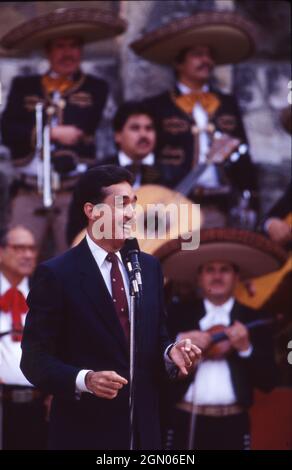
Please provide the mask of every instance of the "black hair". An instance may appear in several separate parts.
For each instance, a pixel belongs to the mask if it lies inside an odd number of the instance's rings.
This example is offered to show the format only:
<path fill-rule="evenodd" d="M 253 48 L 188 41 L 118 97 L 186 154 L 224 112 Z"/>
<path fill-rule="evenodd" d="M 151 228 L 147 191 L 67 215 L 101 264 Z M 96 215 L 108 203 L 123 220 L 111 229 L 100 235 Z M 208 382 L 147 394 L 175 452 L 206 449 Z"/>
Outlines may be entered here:
<path fill-rule="evenodd" d="M 78 197 L 78 200 L 82 209 L 85 203 L 88 202 L 95 204 L 101 203 L 104 199 L 105 195 L 104 188 L 116 184 L 127 181 L 131 186 L 133 183 L 133 175 L 127 169 L 113 165 L 100 165 L 90 169 L 81 176 L 74 192 Z"/>
<path fill-rule="evenodd" d="M 133 174 L 126 169 L 115 165 L 98 165 L 93 167 L 83 174 L 78 181 L 75 187 L 69 209 L 68 220 L 69 222 L 66 229 L 66 236 L 68 244 L 70 245 L 78 233 L 87 226 L 88 221 L 83 209 L 86 202 L 90 202 L 93 204 L 97 204 L 102 203 L 106 195 L 104 189 L 109 186 L 123 182 L 128 182 L 131 186 L 134 180 Z"/>
<path fill-rule="evenodd" d="M 120 106 L 117 111 L 113 119 L 113 128 L 116 133 L 122 130 L 130 116 L 137 115 L 147 115 L 152 121 L 155 128 L 157 127 L 155 119 L 150 109 L 145 102 L 133 101 L 127 101 Z"/>

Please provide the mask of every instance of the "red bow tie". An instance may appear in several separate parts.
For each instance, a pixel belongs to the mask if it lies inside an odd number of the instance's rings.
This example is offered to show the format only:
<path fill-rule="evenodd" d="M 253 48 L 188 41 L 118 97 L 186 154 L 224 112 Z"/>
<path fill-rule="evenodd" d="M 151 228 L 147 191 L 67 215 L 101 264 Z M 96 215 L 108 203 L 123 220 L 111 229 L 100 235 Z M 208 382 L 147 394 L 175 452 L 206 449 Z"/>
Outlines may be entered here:
<path fill-rule="evenodd" d="M 25 298 L 21 292 L 15 287 L 11 287 L 11 288 L 7 290 L 5 294 L 0 297 L 0 310 L 6 313 L 10 313 L 12 317 L 12 329 L 16 331 L 12 336 L 13 341 L 21 341 L 23 327 L 21 317 L 21 315 L 27 312 L 28 308 Z"/>

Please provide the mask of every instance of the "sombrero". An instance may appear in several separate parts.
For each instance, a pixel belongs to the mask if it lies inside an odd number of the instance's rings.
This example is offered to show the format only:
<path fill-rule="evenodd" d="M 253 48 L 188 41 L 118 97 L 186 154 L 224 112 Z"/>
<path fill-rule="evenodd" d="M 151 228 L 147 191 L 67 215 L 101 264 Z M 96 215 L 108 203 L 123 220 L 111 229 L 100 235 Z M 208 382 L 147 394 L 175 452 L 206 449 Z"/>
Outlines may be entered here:
<path fill-rule="evenodd" d="M 139 55 L 148 60 L 164 64 L 172 64 L 180 51 L 184 48 L 199 45 L 209 46 L 213 53 L 216 64 L 236 63 L 246 59 L 253 53 L 257 42 L 258 32 L 254 24 L 250 21 L 232 12 L 211 12 L 202 12 L 177 20 L 148 33 L 141 38 L 130 44 L 131 48 Z"/>
<path fill-rule="evenodd" d="M 266 238 L 261 234 L 237 229 L 225 228 L 214 228 L 210 229 L 201 230 L 200 244 L 197 250 L 181 250 L 182 239 L 171 240 L 163 245 L 155 254 L 160 260 L 162 264 L 164 275 L 169 279 L 189 282 L 195 279 L 199 267 L 207 262 L 218 261 L 226 261 L 236 265 L 239 269 L 241 279 L 247 279 L 263 275 L 274 271 L 280 268 L 286 260 L 288 255 L 283 249 L 273 242 Z"/>
<path fill-rule="evenodd" d="M 91 42 L 110 38 L 125 31 L 127 25 L 125 21 L 108 11 L 90 8 L 61 8 L 49 13 L 29 20 L 15 27 L 3 36 L 0 42 L 1 47 L 7 50 L 12 50 L 27 51 L 42 48 L 50 40 L 58 37 L 73 36 L 78 36 L 82 38 L 84 42 Z"/>
<path fill-rule="evenodd" d="M 283 127 L 289 134 L 292 134 L 292 118 L 291 105 L 289 105 L 283 109 L 280 116 L 280 120 Z"/>

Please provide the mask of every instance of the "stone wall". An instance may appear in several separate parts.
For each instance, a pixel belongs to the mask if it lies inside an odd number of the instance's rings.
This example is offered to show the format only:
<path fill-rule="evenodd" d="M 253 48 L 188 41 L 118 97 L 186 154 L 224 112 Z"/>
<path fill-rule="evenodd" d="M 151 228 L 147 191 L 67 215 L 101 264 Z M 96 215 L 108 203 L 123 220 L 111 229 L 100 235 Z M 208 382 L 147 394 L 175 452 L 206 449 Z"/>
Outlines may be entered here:
<path fill-rule="evenodd" d="M 279 126 L 279 115 L 281 108 L 287 104 L 288 81 L 291 80 L 290 47 L 291 40 L 290 17 L 290 5 L 287 1 L 261 0 L 166 0 L 126 1 L 82 2 L 82 6 L 96 6 L 120 13 L 128 22 L 128 28 L 125 34 L 113 40 L 95 44 L 85 49 L 84 71 L 103 77 L 109 82 L 112 92 L 97 137 L 97 159 L 114 152 L 114 147 L 110 122 L 117 106 L 123 99 L 138 99 L 155 94 L 169 87 L 174 82 L 171 70 L 140 59 L 129 49 L 128 44 L 141 35 L 175 18 L 179 18 L 201 10 L 215 9 L 220 10 L 237 10 L 255 20 L 262 33 L 262 40 L 258 46 L 257 54 L 250 61 L 234 66 L 217 67 L 215 74 L 215 82 L 224 92 L 235 92 L 241 107 L 254 161 L 258 164 L 260 169 L 262 211 L 265 211 L 282 192 L 290 177 L 291 147 L 291 139 Z M 64 6 L 76 6 L 76 2 L 1 2 L 0 28 L 2 35 L 13 26 L 33 16 Z M 46 59 L 34 56 L 21 59 L 5 57 L 0 50 L 0 79 L 2 86 L 2 102 L 0 106 L 0 113 L 4 108 L 12 77 L 19 74 L 28 74 L 44 71 L 47 66 Z M 10 177 L 11 171 L 7 149 L 0 145 L 0 170 Z"/>

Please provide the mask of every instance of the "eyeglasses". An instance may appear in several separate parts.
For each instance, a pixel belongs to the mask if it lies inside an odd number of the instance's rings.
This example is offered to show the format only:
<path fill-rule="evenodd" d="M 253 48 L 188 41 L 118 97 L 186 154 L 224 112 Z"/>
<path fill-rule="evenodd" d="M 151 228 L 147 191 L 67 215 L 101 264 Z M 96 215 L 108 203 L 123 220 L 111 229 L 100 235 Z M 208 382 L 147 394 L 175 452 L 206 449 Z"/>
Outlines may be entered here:
<path fill-rule="evenodd" d="M 37 247 L 34 245 L 15 244 L 14 244 L 7 244 L 6 247 L 8 247 L 12 249 L 17 253 L 22 253 L 26 251 L 29 251 L 34 254 L 37 252 Z"/>

